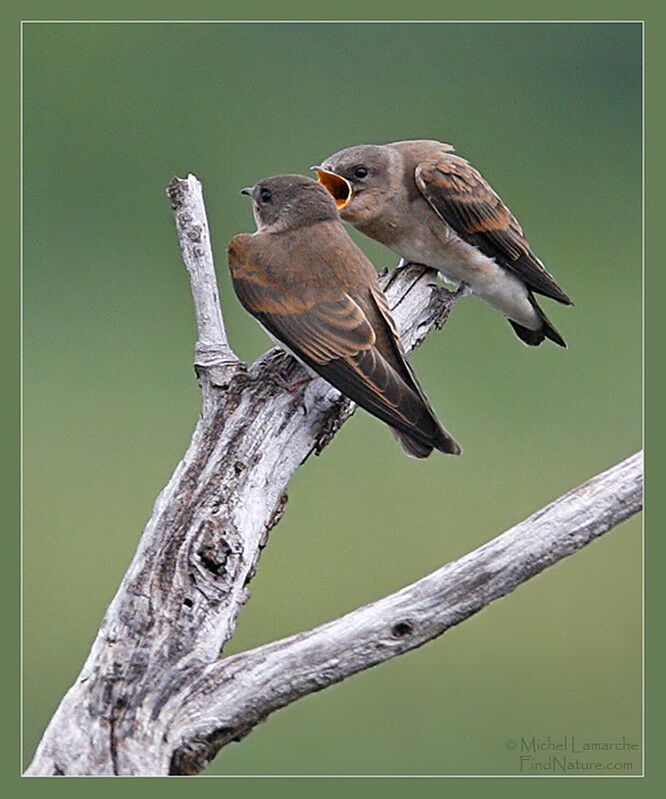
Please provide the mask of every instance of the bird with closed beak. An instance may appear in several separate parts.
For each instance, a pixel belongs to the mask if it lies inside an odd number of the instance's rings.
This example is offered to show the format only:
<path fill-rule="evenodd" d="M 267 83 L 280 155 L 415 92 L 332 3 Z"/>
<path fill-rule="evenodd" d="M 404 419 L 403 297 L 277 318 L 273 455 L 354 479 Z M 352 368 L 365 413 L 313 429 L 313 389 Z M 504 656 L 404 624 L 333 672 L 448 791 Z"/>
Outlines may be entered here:
<path fill-rule="evenodd" d="M 518 337 L 526 344 L 536 346 L 547 338 L 565 348 L 565 342 L 543 312 L 534 295 L 540 294 L 566 305 L 573 304 L 532 250 L 518 221 L 478 171 L 464 159 L 454 154 L 452 145 L 432 140 L 411 140 L 379 145 L 359 145 L 336 152 L 314 169 L 320 181 L 331 193 L 342 217 L 360 231 L 384 244 L 406 261 L 426 265 L 436 269 L 449 281 L 460 285 L 461 292 L 474 294 L 499 311 L 508 319 Z"/>
<path fill-rule="evenodd" d="M 228 257 L 233 286 L 240 301 L 274 339 L 303 364 L 367 411 L 388 424 L 409 456 L 425 458 L 435 449 L 457 455 L 461 448 L 438 421 L 408 363 L 374 267 L 347 234 L 330 193 L 315 180 L 298 175 L 283 175 L 266 179 L 241 192 L 251 197 L 257 232 L 237 235 L 229 242 Z"/>

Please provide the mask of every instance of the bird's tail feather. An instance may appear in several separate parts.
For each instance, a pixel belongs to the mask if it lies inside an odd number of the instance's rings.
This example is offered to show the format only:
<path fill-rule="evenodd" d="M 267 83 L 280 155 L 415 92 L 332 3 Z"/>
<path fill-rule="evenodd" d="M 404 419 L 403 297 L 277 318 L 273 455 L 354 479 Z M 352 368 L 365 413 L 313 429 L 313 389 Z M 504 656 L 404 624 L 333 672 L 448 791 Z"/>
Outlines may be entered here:
<path fill-rule="evenodd" d="M 562 347 L 566 348 L 566 343 L 562 337 L 546 316 L 538 304 L 533 296 L 530 297 L 532 304 L 541 321 L 541 326 L 536 330 L 532 330 L 519 324 L 512 319 L 508 319 L 516 334 L 524 343 L 530 346 L 538 346 L 547 338 Z"/>
<path fill-rule="evenodd" d="M 415 458 L 426 458 L 433 452 L 433 447 L 423 444 L 401 431 L 391 427 L 391 430 L 403 449 L 405 453 Z"/>
<path fill-rule="evenodd" d="M 449 454 L 460 454 L 462 450 L 460 446 L 441 426 L 435 417 L 433 420 L 437 425 L 437 432 L 426 444 L 424 440 L 419 440 L 407 433 L 394 427 L 390 428 L 406 454 L 416 458 L 425 458 L 429 456 L 435 448 L 442 452 Z"/>

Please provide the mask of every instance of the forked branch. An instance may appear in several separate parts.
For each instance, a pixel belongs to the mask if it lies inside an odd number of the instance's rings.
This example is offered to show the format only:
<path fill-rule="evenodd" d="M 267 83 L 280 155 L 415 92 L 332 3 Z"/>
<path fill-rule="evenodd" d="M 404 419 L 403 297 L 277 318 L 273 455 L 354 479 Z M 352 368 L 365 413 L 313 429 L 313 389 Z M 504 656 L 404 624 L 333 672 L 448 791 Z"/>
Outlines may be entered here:
<path fill-rule="evenodd" d="M 296 362 L 273 349 L 248 368 L 237 359 L 226 340 L 200 183 L 191 174 L 187 180 L 174 179 L 168 191 L 191 284 L 198 330 L 195 363 L 203 394 L 202 413 L 187 451 L 157 500 L 134 558 L 104 618 L 85 665 L 49 723 L 27 774 L 135 774 L 197 773 L 224 744 L 242 737 L 274 710 L 370 666 L 425 643 L 611 528 L 642 507 L 642 460 L 639 454 L 587 483 L 474 552 L 393 595 L 314 630 L 224 660 L 219 654 L 233 632 L 261 551 L 285 507 L 287 481 L 302 462 L 326 445 L 353 410 L 353 405 L 320 378 L 295 391 L 285 389 L 275 374 L 292 379 L 302 370 Z M 405 347 L 410 352 L 433 329 L 444 324 L 457 299 L 438 285 L 434 271 L 410 265 L 381 278 Z"/>
<path fill-rule="evenodd" d="M 176 746 L 172 768 L 173 773 L 196 773 L 220 747 L 247 734 L 271 713 L 299 699 L 432 640 L 555 563 L 594 540 L 642 508 L 643 453 L 637 454 L 581 485 L 493 540 L 402 590 L 319 627 L 211 664 L 191 686 L 188 701 L 174 717 L 170 738 Z"/>

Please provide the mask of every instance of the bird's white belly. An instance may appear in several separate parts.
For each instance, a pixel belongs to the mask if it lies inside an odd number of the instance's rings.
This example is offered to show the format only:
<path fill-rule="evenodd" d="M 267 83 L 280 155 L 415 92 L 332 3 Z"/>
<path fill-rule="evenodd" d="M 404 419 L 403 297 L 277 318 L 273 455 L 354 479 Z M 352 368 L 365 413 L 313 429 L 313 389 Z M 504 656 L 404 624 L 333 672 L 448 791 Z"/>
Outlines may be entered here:
<path fill-rule="evenodd" d="M 542 324 L 528 297 L 528 291 L 523 281 L 472 246 L 457 237 L 444 241 L 435 239 L 430 233 L 421 237 L 416 230 L 412 235 L 403 236 L 398 246 L 393 247 L 394 251 L 409 262 L 420 263 L 437 269 L 447 281 L 458 284 L 464 282 L 473 293 L 509 318 L 530 329 L 538 329 Z"/>

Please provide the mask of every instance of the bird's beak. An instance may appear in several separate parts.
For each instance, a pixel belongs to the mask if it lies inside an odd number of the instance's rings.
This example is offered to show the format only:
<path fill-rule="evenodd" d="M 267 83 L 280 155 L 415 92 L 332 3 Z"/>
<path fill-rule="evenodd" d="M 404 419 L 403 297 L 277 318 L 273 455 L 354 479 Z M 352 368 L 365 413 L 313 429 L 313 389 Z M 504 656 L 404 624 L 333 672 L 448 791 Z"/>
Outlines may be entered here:
<path fill-rule="evenodd" d="M 253 188 L 255 187 L 245 187 L 240 190 L 241 195 L 252 196 Z"/>
<path fill-rule="evenodd" d="M 352 197 L 353 189 L 351 185 L 347 180 L 336 173 L 326 169 L 321 166 L 314 166 L 310 168 L 317 173 L 318 182 L 324 186 L 334 198 L 337 207 L 340 211 L 348 204 Z"/>

